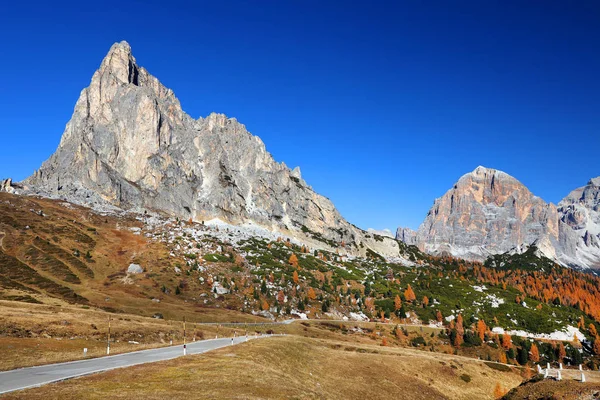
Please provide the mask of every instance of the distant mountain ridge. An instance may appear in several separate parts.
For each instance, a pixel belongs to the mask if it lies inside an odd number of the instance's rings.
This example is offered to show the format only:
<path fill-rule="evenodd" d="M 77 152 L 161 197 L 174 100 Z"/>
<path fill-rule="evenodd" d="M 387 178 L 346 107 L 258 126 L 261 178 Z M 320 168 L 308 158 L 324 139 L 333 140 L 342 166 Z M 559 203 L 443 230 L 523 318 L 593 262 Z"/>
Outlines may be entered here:
<path fill-rule="evenodd" d="M 416 245 L 422 250 L 431 254 L 442 255 L 446 254 L 468 259 L 483 260 L 491 255 L 524 251 L 533 244 L 543 255 L 564 265 L 581 267 L 600 268 L 600 192 L 599 188 L 600 178 L 594 178 L 584 187 L 575 190 L 559 203 L 558 207 L 534 195 L 517 179 L 501 171 L 480 166 L 473 171 L 462 176 L 452 188 L 441 197 L 435 200 L 424 221 L 416 232 L 406 228 L 398 228 L 396 238 L 410 244 Z"/>
<path fill-rule="evenodd" d="M 387 256 L 398 256 L 399 246 L 394 238 L 377 241 L 345 220 L 336 209 L 330 200 L 314 192 L 302 177 L 299 168 L 292 170 L 283 163 L 277 163 L 267 151 L 260 138 L 251 134 L 235 119 L 214 113 L 197 121 L 183 111 L 174 93 L 137 63 L 127 42 L 120 42 L 113 45 L 92 78 L 90 85 L 82 91 L 56 151 L 34 174 L 21 183 L 27 192 L 67 200 L 82 204 L 107 204 L 129 210 L 154 210 L 187 219 L 199 221 L 217 218 L 236 224 L 252 223 L 316 240 L 330 247 L 345 241 L 350 252 L 365 252 L 365 247 Z"/>
<path fill-rule="evenodd" d="M 573 238 L 569 243 L 575 242 L 574 257 L 571 250 L 570 256 L 573 258 L 564 260 L 576 265 L 579 262 L 583 262 L 587 265 L 594 268 L 600 268 L 600 176 L 590 180 L 585 186 L 575 189 L 558 204 L 558 211 L 561 217 L 561 221 L 570 227 L 575 234 L 569 233 Z"/>

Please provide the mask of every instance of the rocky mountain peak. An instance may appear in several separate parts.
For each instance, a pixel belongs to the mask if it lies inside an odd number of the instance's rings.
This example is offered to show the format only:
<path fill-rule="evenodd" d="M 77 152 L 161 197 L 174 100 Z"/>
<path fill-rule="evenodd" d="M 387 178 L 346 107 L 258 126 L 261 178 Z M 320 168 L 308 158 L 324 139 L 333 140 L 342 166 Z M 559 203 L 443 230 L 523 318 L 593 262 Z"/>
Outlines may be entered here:
<path fill-rule="evenodd" d="M 479 165 L 481 166 L 476 167 L 473 171 L 465 175 L 471 174 L 477 176 L 485 175 L 489 173 L 493 173 L 498 172 L 494 169 L 486 168 L 486 167 Z"/>
<path fill-rule="evenodd" d="M 502 171 L 496 169 L 479 166 L 472 171 L 462 176 L 464 177 L 472 177 L 475 179 L 482 180 L 489 179 L 493 177 L 503 177 L 509 179 L 515 179 L 509 175 Z"/>
<path fill-rule="evenodd" d="M 121 42 L 113 44 L 106 56 L 103 60 L 99 69 L 97 72 L 100 75 L 108 74 L 113 76 L 118 82 L 125 84 L 132 83 L 136 85 L 139 72 L 139 68 L 136 63 L 136 61 L 132 54 L 130 45 L 125 41 L 121 41 Z"/>
<path fill-rule="evenodd" d="M 599 205 L 600 205 L 600 177 L 590 179 L 586 185 L 578 188 L 569 193 L 559 204 L 559 206 L 565 206 L 573 204 L 581 204 L 586 206 L 591 209 L 593 209 Z"/>
<path fill-rule="evenodd" d="M 357 252 L 370 248 L 383 255 L 398 256 L 399 244 L 392 239 L 381 242 L 370 240 L 366 234 L 343 219 L 330 200 L 316 193 L 301 177 L 299 169 L 292 171 L 285 164 L 276 162 L 266 150 L 263 142 L 235 119 L 216 113 L 195 120 L 183 111 L 175 95 L 146 70 L 138 65 L 127 42 L 120 42 L 113 45 L 92 78 L 90 85 L 82 91 L 71 119 L 66 127 L 57 150 L 24 184 L 29 192 L 93 206 L 108 205 L 135 211 L 154 210 L 184 219 L 207 220 L 217 218 L 233 224 L 257 224 L 271 230 L 303 235 L 329 245 L 343 241 Z"/>
<path fill-rule="evenodd" d="M 509 174 L 499 170 L 479 166 L 473 171 L 462 176 L 455 185 L 454 189 L 460 193 L 470 193 L 476 201 L 483 204 L 494 203 L 498 205 L 502 204 L 510 197 L 528 197 L 532 195 L 527 188 L 520 182 Z"/>
<path fill-rule="evenodd" d="M 415 244 L 429 253 L 441 255 L 448 254 L 464 258 L 482 260 L 490 255 L 518 251 L 534 246 L 545 256 L 568 266 L 600 268 L 600 177 L 591 179 L 586 186 L 574 190 L 556 206 L 535 196 L 517 179 L 501 171 L 480 166 L 473 171 L 463 175 L 448 192 L 436 200 L 417 232 L 398 227 L 396 238 L 410 244 Z"/>
<path fill-rule="evenodd" d="M 545 243 L 558 241 L 559 229 L 556 207 L 543 201 L 532 194 L 523 184 L 513 177 L 499 170 L 479 166 L 474 170 L 462 176 L 452 188 L 436 201 L 416 233 L 400 228 L 397 233 L 399 240 L 418 245 L 421 249 L 434 254 L 449 254 L 465 258 L 482 260 L 490 254 L 502 253 L 524 244 L 529 245 L 543 238 Z"/>

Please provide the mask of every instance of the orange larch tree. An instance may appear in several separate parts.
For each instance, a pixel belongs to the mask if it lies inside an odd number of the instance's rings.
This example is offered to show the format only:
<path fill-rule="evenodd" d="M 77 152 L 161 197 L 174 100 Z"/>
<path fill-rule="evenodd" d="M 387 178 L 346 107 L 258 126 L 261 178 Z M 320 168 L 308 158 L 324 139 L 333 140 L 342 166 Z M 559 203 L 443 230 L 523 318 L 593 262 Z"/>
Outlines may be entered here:
<path fill-rule="evenodd" d="M 600 357 L 600 339 L 597 335 L 594 340 L 593 347 L 594 348 L 592 348 L 595 355 L 599 355 Z"/>
<path fill-rule="evenodd" d="M 288 263 L 294 267 L 294 268 L 298 268 L 298 259 L 295 253 L 292 253 L 290 257 L 289 258 Z"/>
<path fill-rule="evenodd" d="M 580 341 L 576 334 L 575 333 L 573 339 L 572 344 L 574 348 L 580 349 L 582 346 Z"/>
<path fill-rule="evenodd" d="M 460 336 L 462 336 L 464 335 L 464 331 L 463 318 L 461 314 L 459 314 L 456 319 L 456 325 L 455 325 L 457 332 Z"/>
<path fill-rule="evenodd" d="M 479 319 L 477 323 L 477 333 L 479 337 L 483 342 L 485 338 L 485 333 L 487 329 L 487 327 L 483 319 Z"/>
<path fill-rule="evenodd" d="M 412 302 L 416 300 L 416 296 L 410 284 L 407 287 L 407 288 L 404 293 L 404 296 L 407 302 Z"/>
<path fill-rule="evenodd" d="M 588 330 L 591 336 L 596 337 L 598 335 L 597 330 L 594 324 L 592 323 L 590 323 L 588 327 Z"/>
<path fill-rule="evenodd" d="M 502 335 L 502 348 L 506 350 L 509 350 L 512 346 L 512 340 L 510 335 L 505 333 L 505 334 Z"/>
<path fill-rule="evenodd" d="M 539 362 L 540 358 L 540 356 L 538 348 L 536 344 L 534 342 L 531 346 L 530 353 L 530 360 L 536 363 Z"/>
<path fill-rule="evenodd" d="M 500 354 L 498 362 L 505 364 L 508 362 L 506 354 L 503 350 Z"/>
<path fill-rule="evenodd" d="M 453 345 L 456 347 L 460 347 L 460 345 L 464 342 L 462 334 L 457 333 L 454 339 Z"/>
<path fill-rule="evenodd" d="M 269 304 L 265 301 L 267 300 L 262 300 L 261 308 L 264 312 L 265 311 L 269 310 Z"/>

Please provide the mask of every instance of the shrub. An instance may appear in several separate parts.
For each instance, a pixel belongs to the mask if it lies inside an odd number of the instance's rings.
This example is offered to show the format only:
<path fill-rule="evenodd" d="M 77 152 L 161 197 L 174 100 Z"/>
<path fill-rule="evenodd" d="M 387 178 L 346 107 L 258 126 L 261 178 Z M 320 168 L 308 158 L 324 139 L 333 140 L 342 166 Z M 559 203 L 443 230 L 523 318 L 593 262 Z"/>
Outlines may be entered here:
<path fill-rule="evenodd" d="M 503 364 L 501 364 L 490 362 L 484 362 L 484 364 L 492 369 L 497 370 L 501 372 L 510 372 L 511 370 L 511 368 L 510 367 Z"/>
<path fill-rule="evenodd" d="M 415 347 L 424 346 L 426 343 L 423 337 L 419 336 L 415 337 L 411 340 L 411 345 Z"/>

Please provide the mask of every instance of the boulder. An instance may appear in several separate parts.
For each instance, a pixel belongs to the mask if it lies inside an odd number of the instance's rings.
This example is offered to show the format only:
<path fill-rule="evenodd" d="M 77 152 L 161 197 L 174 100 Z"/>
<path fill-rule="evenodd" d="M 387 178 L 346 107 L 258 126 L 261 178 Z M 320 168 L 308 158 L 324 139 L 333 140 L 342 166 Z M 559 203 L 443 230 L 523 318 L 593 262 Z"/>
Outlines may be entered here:
<path fill-rule="evenodd" d="M 144 272 L 143 268 L 140 265 L 132 263 L 133 264 L 130 264 L 127 270 L 127 273 L 130 274 L 140 274 Z"/>

